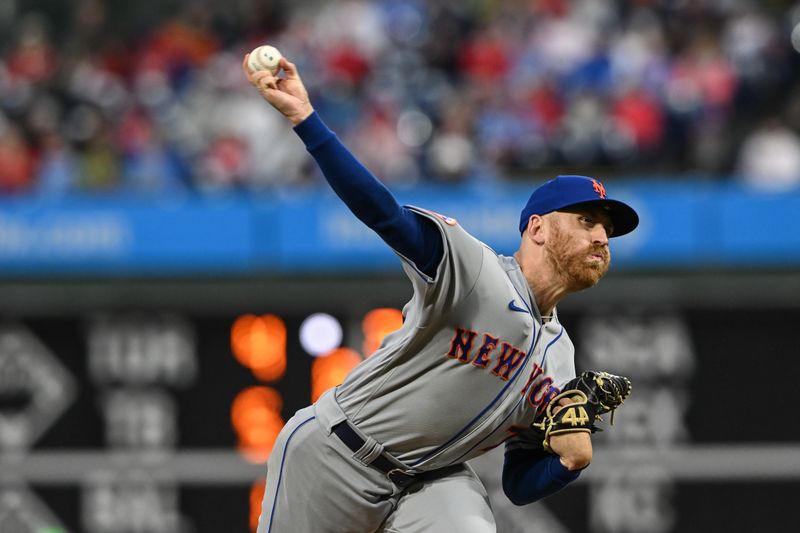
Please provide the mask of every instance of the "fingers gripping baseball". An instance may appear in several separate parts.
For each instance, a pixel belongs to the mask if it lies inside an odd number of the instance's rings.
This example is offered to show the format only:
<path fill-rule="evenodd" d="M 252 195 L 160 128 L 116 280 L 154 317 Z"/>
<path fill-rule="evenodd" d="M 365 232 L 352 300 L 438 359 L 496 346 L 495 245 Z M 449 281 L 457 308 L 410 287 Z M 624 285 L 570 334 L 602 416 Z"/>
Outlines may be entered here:
<path fill-rule="evenodd" d="M 273 73 L 268 70 L 253 71 L 248 64 L 250 54 L 246 54 L 243 60 L 242 67 L 247 79 L 259 92 L 264 99 L 296 125 L 306 119 L 313 111 L 307 92 L 294 64 L 282 57 L 279 63 L 279 70 Z M 278 77 L 279 71 L 283 70 L 285 77 Z"/>

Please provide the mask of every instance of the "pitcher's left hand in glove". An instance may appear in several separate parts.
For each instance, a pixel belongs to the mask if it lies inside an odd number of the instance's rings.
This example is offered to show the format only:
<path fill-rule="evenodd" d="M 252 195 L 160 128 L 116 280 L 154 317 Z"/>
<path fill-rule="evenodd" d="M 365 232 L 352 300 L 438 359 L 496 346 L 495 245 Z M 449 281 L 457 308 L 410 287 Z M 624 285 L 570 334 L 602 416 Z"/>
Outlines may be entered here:
<path fill-rule="evenodd" d="M 549 402 L 543 423 L 536 425 L 544 430 L 544 449 L 550 452 L 549 440 L 552 435 L 573 432 L 593 432 L 602 431 L 595 426 L 595 421 L 602 421 L 601 415 L 612 412 L 611 421 L 613 425 L 613 413 L 630 395 L 633 386 L 628 378 L 600 371 L 586 371 L 565 385 L 560 393 Z M 559 401 L 568 397 L 572 402 L 565 405 Z"/>

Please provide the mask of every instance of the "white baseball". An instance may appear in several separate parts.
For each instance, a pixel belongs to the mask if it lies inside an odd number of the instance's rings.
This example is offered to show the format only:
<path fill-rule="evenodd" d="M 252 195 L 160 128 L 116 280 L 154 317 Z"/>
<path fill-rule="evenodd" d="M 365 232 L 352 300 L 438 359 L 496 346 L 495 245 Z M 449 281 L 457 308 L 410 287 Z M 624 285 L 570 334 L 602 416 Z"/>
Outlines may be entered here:
<path fill-rule="evenodd" d="M 276 74 L 279 68 L 279 63 L 282 56 L 280 52 L 274 47 L 269 45 L 263 45 L 254 49 L 250 54 L 248 58 L 248 65 L 251 71 L 255 72 L 256 71 L 265 70 L 270 71 L 273 75 Z"/>

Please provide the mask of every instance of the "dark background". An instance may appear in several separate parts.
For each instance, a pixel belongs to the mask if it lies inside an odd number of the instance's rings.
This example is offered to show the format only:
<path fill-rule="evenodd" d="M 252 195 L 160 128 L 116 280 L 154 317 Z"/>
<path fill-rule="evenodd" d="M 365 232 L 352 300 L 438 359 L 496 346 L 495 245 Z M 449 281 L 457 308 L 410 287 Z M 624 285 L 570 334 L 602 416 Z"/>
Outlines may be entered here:
<path fill-rule="evenodd" d="M 674 378 L 636 381 L 634 391 L 653 385 L 674 384 L 690 401 L 684 417 L 689 436 L 680 446 L 791 443 L 800 441 L 800 430 L 785 421 L 795 395 L 790 376 L 800 374 L 800 360 L 795 339 L 800 309 L 774 308 L 749 311 L 740 307 L 696 306 L 688 304 L 681 308 L 670 307 L 669 312 L 680 317 L 689 328 L 696 364 L 684 383 Z M 270 385 L 279 390 L 285 401 L 282 415 L 285 420 L 310 401 L 309 375 L 311 359 L 301 348 L 296 336 L 301 320 L 318 309 L 302 303 L 304 309 L 291 309 L 285 314 L 278 309 L 228 308 L 218 314 L 205 309 L 177 311 L 175 306 L 163 306 L 187 320 L 193 329 L 199 367 L 196 382 L 184 388 L 166 387 L 176 402 L 178 426 L 177 451 L 235 448 L 236 437 L 230 423 L 230 405 L 236 394 L 245 387 L 263 384 L 233 358 L 229 342 L 230 328 L 239 313 L 274 311 L 286 320 L 288 335 L 288 368 L 284 378 Z M 662 531 L 751 531 L 765 527 L 772 531 L 791 531 L 787 519 L 800 495 L 800 484 L 790 479 L 724 479 L 724 473 L 706 481 L 673 479 L 663 494 L 674 515 L 674 525 Z M 32 314 L 13 317 L 14 322 L 23 324 L 54 352 L 77 380 L 77 396 L 71 407 L 37 442 L 30 453 L 73 450 L 107 452 L 100 404 L 103 386 L 94 383 L 87 374 L 87 325 L 94 312 L 76 316 Z M 250 487 L 255 478 L 232 484 L 198 483 L 178 485 L 179 508 L 195 532 L 247 531 Z M 594 480 L 583 480 L 543 503 L 570 531 L 593 530 L 589 511 L 590 487 Z M 76 479 L 74 484 L 34 484 L 32 488 L 71 531 L 82 531 L 82 483 Z M 567 305 L 561 317 L 575 344 L 580 371 L 582 353 L 589 348 L 579 333 L 592 308 L 585 311 L 578 305 Z M 345 328 L 344 345 L 361 346 L 356 327 L 364 313 L 356 311 L 335 313 Z M 664 312 L 659 307 L 634 311 L 640 317 Z M 132 316 L 132 309 L 107 311 L 110 316 Z M 753 461 L 753 454 L 746 454 L 741 461 Z M 624 423 L 624 406 L 619 415 Z"/>

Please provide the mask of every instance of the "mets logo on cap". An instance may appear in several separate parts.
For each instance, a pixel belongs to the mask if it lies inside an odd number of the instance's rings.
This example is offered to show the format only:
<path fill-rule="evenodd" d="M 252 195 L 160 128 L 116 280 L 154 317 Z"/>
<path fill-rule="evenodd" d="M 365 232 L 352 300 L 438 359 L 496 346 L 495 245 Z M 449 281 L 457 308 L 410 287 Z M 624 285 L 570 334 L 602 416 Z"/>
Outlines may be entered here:
<path fill-rule="evenodd" d="M 593 178 L 590 180 L 593 182 L 593 186 L 594 190 L 598 193 L 599 197 L 599 198 L 604 199 L 606 198 L 606 192 L 605 188 L 602 183 L 597 180 Z"/>

